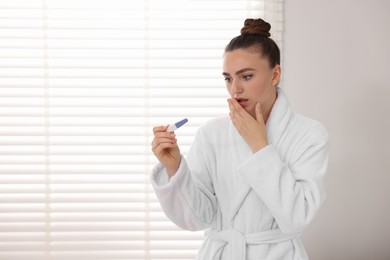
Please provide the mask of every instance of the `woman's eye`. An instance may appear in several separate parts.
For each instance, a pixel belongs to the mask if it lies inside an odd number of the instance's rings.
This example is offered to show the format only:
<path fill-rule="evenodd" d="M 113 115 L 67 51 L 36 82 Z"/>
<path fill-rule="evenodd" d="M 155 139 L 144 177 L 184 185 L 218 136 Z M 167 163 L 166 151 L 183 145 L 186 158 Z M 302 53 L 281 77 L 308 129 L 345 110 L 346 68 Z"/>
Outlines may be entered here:
<path fill-rule="evenodd" d="M 225 78 L 223 79 L 227 82 L 230 82 L 230 78 Z"/>
<path fill-rule="evenodd" d="M 253 75 L 245 75 L 242 77 L 246 80 L 247 80 L 251 79 Z"/>

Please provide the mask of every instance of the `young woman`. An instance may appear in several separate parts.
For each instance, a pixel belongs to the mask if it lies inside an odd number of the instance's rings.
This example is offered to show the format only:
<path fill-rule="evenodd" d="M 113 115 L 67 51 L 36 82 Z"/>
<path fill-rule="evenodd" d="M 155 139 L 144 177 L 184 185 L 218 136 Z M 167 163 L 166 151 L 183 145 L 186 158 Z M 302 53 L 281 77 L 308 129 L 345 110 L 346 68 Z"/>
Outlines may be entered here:
<path fill-rule="evenodd" d="M 153 129 L 154 135 L 152 150 L 160 162 L 153 170 L 151 181 L 164 212 L 179 227 L 189 230 L 197 230 L 208 229 L 197 258 L 202 260 L 217 259 L 243 260 L 248 259 L 285 260 L 299 260 L 308 259 L 300 238 L 300 233 L 311 220 L 320 207 L 325 197 L 324 184 L 324 177 L 327 167 L 329 138 L 326 129 L 318 122 L 293 112 L 283 91 L 278 86 L 281 73 L 279 48 L 270 37 L 270 25 L 261 19 L 247 19 L 240 35 L 232 39 L 225 49 L 223 68 L 223 74 L 230 97 L 228 104 L 230 111 L 229 116 L 214 119 L 208 122 L 199 129 L 187 157 L 181 155 L 174 134 L 167 132 L 167 126 L 158 126 Z"/>

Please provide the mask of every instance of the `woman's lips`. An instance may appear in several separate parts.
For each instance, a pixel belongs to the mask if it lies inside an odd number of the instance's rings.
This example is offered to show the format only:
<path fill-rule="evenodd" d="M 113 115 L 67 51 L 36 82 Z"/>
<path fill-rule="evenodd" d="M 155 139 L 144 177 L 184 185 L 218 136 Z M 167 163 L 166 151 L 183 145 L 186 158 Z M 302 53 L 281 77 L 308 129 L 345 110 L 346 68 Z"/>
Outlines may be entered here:
<path fill-rule="evenodd" d="M 236 101 L 242 106 L 246 104 L 249 100 L 250 99 L 240 98 L 236 98 Z"/>

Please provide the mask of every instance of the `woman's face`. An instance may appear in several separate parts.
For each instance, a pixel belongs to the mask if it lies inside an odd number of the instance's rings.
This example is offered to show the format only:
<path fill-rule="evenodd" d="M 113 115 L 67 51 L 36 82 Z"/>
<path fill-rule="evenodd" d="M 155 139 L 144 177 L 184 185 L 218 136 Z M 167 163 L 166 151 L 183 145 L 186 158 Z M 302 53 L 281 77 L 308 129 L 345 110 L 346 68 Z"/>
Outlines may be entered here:
<path fill-rule="evenodd" d="M 255 118 L 255 105 L 260 102 L 263 113 L 269 113 L 276 99 L 276 86 L 280 78 L 280 66 L 276 64 L 275 68 L 270 68 L 268 61 L 262 57 L 257 51 L 242 49 L 237 49 L 237 50 L 226 52 L 224 55 L 223 70 L 223 75 L 225 79 L 227 89 L 231 97 L 237 100 L 240 105 L 250 114 Z"/>

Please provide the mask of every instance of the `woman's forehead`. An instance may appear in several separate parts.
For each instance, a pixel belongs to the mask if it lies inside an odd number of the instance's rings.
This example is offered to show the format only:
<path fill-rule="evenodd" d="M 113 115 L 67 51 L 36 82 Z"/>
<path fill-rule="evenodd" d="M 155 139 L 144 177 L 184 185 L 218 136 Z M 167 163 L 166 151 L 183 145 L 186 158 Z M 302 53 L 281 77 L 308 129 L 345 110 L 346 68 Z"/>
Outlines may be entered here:
<path fill-rule="evenodd" d="M 261 57 L 258 52 L 249 51 L 242 49 L 237 49 L 237 50 L 226 52 L 223 58 L 223 65 L 224 71 L 227 70 L 236 70 L 234 71 L 240 70 L 244 68 L 260 68 L 268 65 L 267 60 Z"/>

